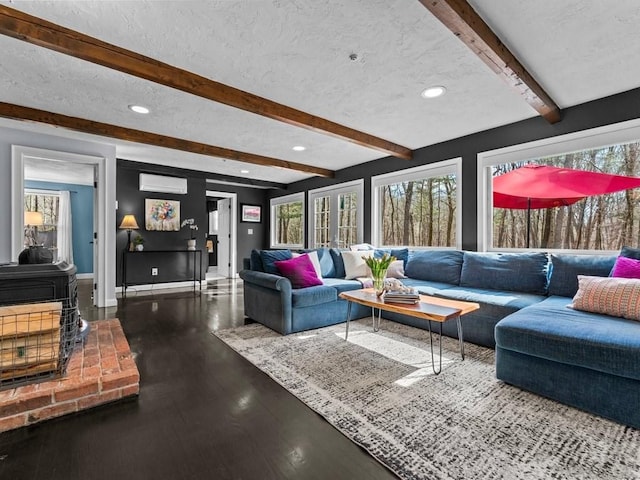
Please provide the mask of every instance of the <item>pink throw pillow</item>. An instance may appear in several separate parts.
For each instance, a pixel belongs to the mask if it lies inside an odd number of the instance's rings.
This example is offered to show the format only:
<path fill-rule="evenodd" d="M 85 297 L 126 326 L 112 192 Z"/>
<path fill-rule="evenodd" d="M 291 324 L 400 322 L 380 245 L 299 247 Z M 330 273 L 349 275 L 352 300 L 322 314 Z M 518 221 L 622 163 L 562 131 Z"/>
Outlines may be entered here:
<path fill-rule="evenodd" d="M 611 274 L 612 277 L 627 278 L 633 278 L 640 279 L 640 260 L 635 259 L 621 256 L 620 255 L 617 259 Z"/>
<path fill-rule="evenodd" d="M 319 279 L 316 273 L 315 269 L 311 260 L 307 254 L 304 254 L 288 260 L 275 261 L 274 264 L 281 274 L 290 280 L 293 288 L 304 288 L 323 284 L 322 280 Z"/>

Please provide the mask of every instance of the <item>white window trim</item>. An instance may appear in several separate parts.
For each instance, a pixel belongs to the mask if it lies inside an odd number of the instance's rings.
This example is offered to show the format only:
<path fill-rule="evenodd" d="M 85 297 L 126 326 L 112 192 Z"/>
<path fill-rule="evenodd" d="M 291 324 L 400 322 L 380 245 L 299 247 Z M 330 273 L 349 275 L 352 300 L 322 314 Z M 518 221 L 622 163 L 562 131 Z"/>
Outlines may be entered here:
<path fill-rule="evenodd" d="M 308 218 L 310 219 L 308 229 L 307 237 L 311 245 L 315 244 L 315 217 L 314 213 L 315 203 L 315 199 L 320 197 L 327 196 L 337 197 L 340 194 L 356 192 L 357 196 L 357 243 L 363 243 L 364 219 L 364 179 L 351 181 L 311 190 L 308 191 L 308 198 L 309 198 L 307 210 Z"/>
<path fill-rule="evenodd" d="M 410 247 L 415 250 L 440 249 L 462 249 L 462 158 L 454 158 L 420 166 L 371 177 L 371 238 L 373 245 L 380 245 L 380 225 L 378 213 L 380 208 L 379 196 L 377 190 L 380 186 L 414 180 L 421 180 L 427 177 L 434 177 L 448 175 L 452 173 L 456 174 L 456 188 L 457 192 L 456 199 L 456 243 L 455 247 Z"/>
<path fill-rule="evenodd" d="M 305 192 L 301 192 L 280 197 L 274 198 L 270 200 L 270 248 L 304 248 L 305 240 L 305 231 L 304 227 L 305 221 Z M 275 207 L 282 204 L 296 202 L 301 200 L 302 204 L 302 220 L 301 218 L 302 226 L 302 244 L 282 244 L 276 243 L 276 222 Z"/>
<path fill-rule="evenodd" d="M 492 247 L 492 215 L 493 207 L 491 186 L 491 167 L 497 164 L 522 161 L 543 157 L 557 155 L 636 141 L 640 140 L 640 118 L 628 121 L 573 133 L 479 153 L 478 154 L 477 198 L 478 212 L 477 222 L 478 226 L 478 251 L 542 251 L 585 254 L 603 254 L 616 252 L 589 250 L 531 249 L 498 249 Z"/>

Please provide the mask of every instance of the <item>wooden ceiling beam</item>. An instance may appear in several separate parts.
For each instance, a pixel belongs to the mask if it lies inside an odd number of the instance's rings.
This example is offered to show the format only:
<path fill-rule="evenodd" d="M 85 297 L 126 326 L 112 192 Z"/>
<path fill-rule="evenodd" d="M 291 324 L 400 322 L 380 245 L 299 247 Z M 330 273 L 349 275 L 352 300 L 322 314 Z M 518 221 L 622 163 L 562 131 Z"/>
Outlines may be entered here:
<path fill-rule="evenodd" d="M 315 175 L 332 178 L 336 175 L 330 170 L 274 158 L 229 149 L 178 138 L 152 133 L 55 113 L 7 103 L 0 102 L 0 116 L 14 120 L 29 121 L 48 124 L 76 131 L 138 143 L 161 147 L 246 163 L 264 166 L 271 166 L 293 170 Z"/>
<path fill-rule="evenodd" d="M 426 8 L 448 28 L 487 65 L 509 85 L 518 91 L 521 96 L 542 116 L 550 123 L 555 123 L 561 120 L 559 107 L 526 69 L 468 3 L 466 0 L 419 0 Z"/>
<path fill-rule="evenodd" d="M 0 33 L 24 41 L 166 86 L 291 125 L 344 140 L 397 157 L 410 160 L 413 152 L 405 147 L 374 136 L 229 86 L 159 61 L 99 40 L 89 36 L 5 6 L 0 6 Z"/>

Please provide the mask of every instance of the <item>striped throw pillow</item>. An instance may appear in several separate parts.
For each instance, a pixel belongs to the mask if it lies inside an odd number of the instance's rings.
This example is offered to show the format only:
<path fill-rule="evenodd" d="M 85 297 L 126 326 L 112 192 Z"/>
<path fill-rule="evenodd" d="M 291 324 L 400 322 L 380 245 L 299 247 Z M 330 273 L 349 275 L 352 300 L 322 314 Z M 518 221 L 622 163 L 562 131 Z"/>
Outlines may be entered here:
<path fill-rule="evenodd" d="M 640 321 L 640 279 L 635 279 L 588 276 L 578 275 L 578 290 L 573 299 L 572 308 L 590 312 L 598 313 Z"/>

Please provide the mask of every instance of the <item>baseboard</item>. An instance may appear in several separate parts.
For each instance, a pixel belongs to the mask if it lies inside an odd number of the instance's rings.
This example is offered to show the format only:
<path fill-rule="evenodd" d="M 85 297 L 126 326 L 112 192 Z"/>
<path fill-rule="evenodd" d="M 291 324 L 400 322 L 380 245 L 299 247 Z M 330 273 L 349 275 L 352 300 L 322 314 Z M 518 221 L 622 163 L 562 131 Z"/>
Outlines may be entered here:
<path fill-rule="evenodd" d="M 94 278 L 94 274 L 92 273 L 77 273 L 76 275 L 76 279 L 92 279 Z"/>
<path fill-rule="evenodd" d="M 191 281 L 182 281 L 178 282 L 174 282 L 150 284 L 131 285 L 127 287 L 127 295 L 137 292 L 149 291 L 156 290 L 193 288 L 195 282 Z M 206 289 L 206 279 L 199 282 L 196 281 L 196 289 L 202 289 L 203 285 Z M 122 296 L 122 287 L 116 287 L 117 291 L 116 296 Z"/>

